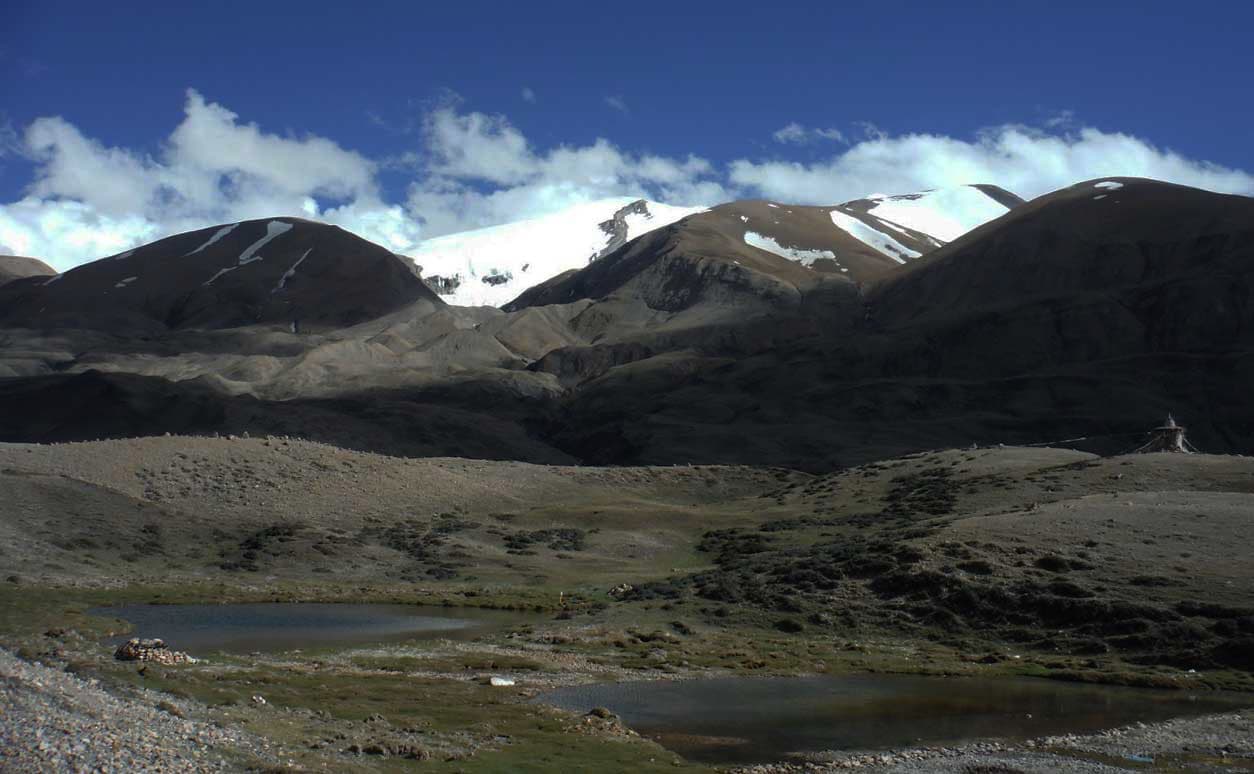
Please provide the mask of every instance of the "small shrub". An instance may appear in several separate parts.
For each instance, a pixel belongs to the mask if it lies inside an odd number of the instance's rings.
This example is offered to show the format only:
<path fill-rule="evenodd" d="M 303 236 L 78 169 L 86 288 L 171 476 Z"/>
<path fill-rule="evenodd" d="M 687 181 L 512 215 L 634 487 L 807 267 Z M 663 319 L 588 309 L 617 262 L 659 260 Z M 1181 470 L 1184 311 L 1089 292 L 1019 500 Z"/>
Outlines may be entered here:
<path fill-rule="evenodd" d="M 774 624 L 774 628 L 779 631 L 791 634 L 799 633 L 804 631 L 804 625 L 795 619 L 787 618 L 777 620 Z"/>

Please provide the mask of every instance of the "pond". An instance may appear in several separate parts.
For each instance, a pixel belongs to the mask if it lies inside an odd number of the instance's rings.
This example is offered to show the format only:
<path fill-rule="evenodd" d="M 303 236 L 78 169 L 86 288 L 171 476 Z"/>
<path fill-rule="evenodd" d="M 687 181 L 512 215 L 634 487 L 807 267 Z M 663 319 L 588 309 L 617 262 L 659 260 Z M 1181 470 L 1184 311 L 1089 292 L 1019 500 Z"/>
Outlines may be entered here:
<path fill-rule="evenodd" d="M 254 604 L 130 605 L 89 609 L 91 615 L 124 619 L 134 626 L 130 634 L 109 641 L 114 645 L 132 637 L 164 639 L 169 647 L 196 655 L 216 651 L 231 653 L 267 652 L 430 638 L 469 639 L 513 626 L 540 620 L 542 613 L 388 604 L 258 603 Z"/>
<path fill-rule="evenodd" d="M 1045 735 L 1090 732 L 1132 723 L 1254 706 L 1254 697 L 1203 692 L 1165 691 L 1076 684 L 1033 678 L 1003 679 L 953 678 L 889 675 L 788 678 L 727 678 L 700 680 L 611 683 L 562 688 L 545 694 L 537 700 L 582 713 L 601 706 L 617 713 L 630 728 L 695 762 L 734 764 L 760 763 L 780 760 L 793 752 L 829 750 L 879 750 L 989 738 L 1024 739 Z"/>

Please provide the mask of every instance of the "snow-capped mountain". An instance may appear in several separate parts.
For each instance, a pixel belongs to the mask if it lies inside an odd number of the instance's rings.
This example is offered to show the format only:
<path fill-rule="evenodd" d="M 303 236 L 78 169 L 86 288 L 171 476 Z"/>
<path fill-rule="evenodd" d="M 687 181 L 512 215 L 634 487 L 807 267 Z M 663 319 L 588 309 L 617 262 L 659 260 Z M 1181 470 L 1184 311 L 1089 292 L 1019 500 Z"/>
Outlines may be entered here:
<path fill-rule="evenodd" d="M 714 209 L 741 221 L 744 243 L 820 271 L 838 271 L 858 280 L 869 279 L 889 267 L 906 263 L 938 248 L 1023 203 L 1018 196 L 994 186 L 976 185 L 931 190 L 895 196 L 877 194 L 831 207 L 790 205 L 773 202 L 734 202 Z"/>
<path fill-rule="evenodd" d="M 411 255 L 426 283 L 450 304 L 462 306 L 502 306 L 528 288 L 567 271 L 579 269 L 642 234 L 702 211 L 706 208 L 673 206 L 641 199 L 618 197 L 583 203 L 546 216 L 433 238 L 424 242 Z"/>
<path fill-rule="evenodd" d="M 978 184 L 957 186 L 899 195 L 874 194 L 843 204 L 838 208 L 848 214 L 865 215 L 923 233 L 943 242 L 953 241 L 969 231 L 1006 213 L 1010 209 L 1025 202 L 1017 195 L 993 185 Z"/>
<path fill-rule="evenodd" d="M 579 204 L 546 216 L 428 239 L 411 256 L 428 285 L 450 304 L 464 306 L 502 306 L 529 289 L 568 271 L 578 270 L 633 239 L 691 215 L 708 211 L 704 208 L 674 206 L 646 200 L 620 197 Z M 745 243 L 810 266 L 820 259 L 836 259 L 836 253 L 827 242 L 858 244 L 872 253 L 903 264 L 1002 214 L 1023 200 L 995 186 L 971 185 L 890 196 L 878 194 L 826 208 L 823 219 L 832 235 L 822 236 L 810 223 L 803 226 L 809 238 L 800 240 L 788 223 L 802 210 L 812 215 L 814 208 L 767 202 L 764 209 L 744 203 L 730 203 L 745 226 Z"/>
<path fill-rule="evenodd" d="M 546 279 L 524 290 L 503 308 L 508 311 L 588 300 L 598 307 L 598 312 L 584 315 L 588 329 L 657 324 L 650 311 L 640 316 L 642 306 L 622 305 L 622 298 L 635 297 L 644 302 L 643 308 L 664 313 L 676 326 L 706 325 L 717 316 L 740 319 L 772 308 L 779 299 L 795 299 L 814 290 L 877 282 L 902 269 L 902 265 L 947 245 L 944 240 L 881 216 L 885 204 L 911 222 L 947 225 L 946 235 L 1009 211 L 1019 200 L 1011 194 L 998 191 L 1000 201 L 983 189 L 929 191 L 900 197 L 856 200 L 837 205 L 815 206 L 759 200 L 741 200 L 721 204 L 641 236 L 620 249 L 605 254 L 582 269 Z"/>

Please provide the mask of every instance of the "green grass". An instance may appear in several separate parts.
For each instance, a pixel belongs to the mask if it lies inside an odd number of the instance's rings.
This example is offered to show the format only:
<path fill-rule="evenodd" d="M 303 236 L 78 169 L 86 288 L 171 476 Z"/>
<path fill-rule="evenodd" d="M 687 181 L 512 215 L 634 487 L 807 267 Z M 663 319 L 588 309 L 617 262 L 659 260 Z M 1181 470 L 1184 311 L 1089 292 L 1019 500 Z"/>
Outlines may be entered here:
<path fill-rule="evenodd" d="M 406 655 L 355 655 L 348 658 L 351 664 L 359 669 L 402 673 L 419 672 L 438 672 L 443 673 L 464 672 L 541 672 L 552 671 L 550 667 L 534 659 L 516 656 L 483 652 L 428 656 Z"/>
<path fill-rule="evenodd" d="M 570 732 L 577 718 L 541 705 L 526 703 L 514 691 L 486 686 L 471 680 L 405 678 L 354 671 L 314 671 L 270 666 L 235 670 L 161 668 L 150 666 L 142 678 L 130 668 L 107 669 L 114 680 L 164 691 L 219 709 L 224 718 L 293 748 L 307 748 L 309 742 L 329 734 L 349 732 L 334 748 L 365 743 L 392 730 L 417 731 L 436 742 L 430 749 L 438 751 L 441 743 L 484 745 L 475 755 L 451 760 L 421 761 L 422 770 L 482 772 L 575 770 L 580 771 L 622 771 L 701 770 L 697 767 L 675 766 L 676 756 L 641 738 L 607 739 Z M 405 770 L 419 765 L 417 761 L 365 756 L 359 761 L 379 770 Z M 382 732 L 373 731 L 369 719 L 383 716 Z M 249 697 L 260 694 L 268 705 L 254 708 Z M 320 756 L 309 753 L 307 763 Z"/>

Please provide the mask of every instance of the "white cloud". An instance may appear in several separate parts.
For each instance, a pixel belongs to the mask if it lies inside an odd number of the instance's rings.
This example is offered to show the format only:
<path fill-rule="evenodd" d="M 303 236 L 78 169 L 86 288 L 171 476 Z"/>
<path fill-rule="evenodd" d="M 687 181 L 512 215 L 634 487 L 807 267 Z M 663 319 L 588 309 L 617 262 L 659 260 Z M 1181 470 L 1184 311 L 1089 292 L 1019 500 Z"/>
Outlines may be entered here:
<path fill-rule="evenodd" d="M 614 196 L 641 196 L 684 205 L 717 203 L 733 197 L 719 179 L 719 173 L 707 160 L 691 155 L 682 159 L 651 155 L 634 155 L 603 138 L 583 146 L 560 146 L 544 151 L 533 148 L 524 135 L 503 116 L 458 112 L 455 106 L 444 106 L 428 116 L 426 143 L 418 165 L 422 173 L 409 189 L 408 210 L 422 218 L 428 237 L 545 214 L 569 205 Z"/>
<path fill-rule="evenodd" d="M 375 181 L 375 163 L 322 137 L 283 137 L 263 132 L 256 124 L 240 123 L 234 113 L 188 90 L 183 119 L 154 158 L 127 149 L 105 147 L 60 117 L 38 118 L 24 130 L 22 152 L 36 164 L 36 173 L 23 200 L 0 206 L 0 247 L 45 259 L 60 270 L 170 234 L 224 222 L 277 215 L 300 215 L 334 222 L 394 249 L 407 249 L 418 243 L 418 225 L 398 206 L 383 203 Z"/>
<path fill-rule="evenodd" d="M 630 112 L 628 105 L 621 95 L 609 95 L 604 98 L 604 103 L 611 108 L 621 113 L 626 114 Z"/>
<path fill-rule="evenodd" d="M 477 112 L 461 114 L 453 107 L 442 107 L 431 113 L 426 124 L 427 151 L 431 159 L 427 171 L 443 177 L 456 178 L 472 178 L 498 185 L 508 185 L 520 182 L 532 174 L 535 161 L 527 139 L 502 116 L 491 116 Z"/>
<path fill-rule="evenodd" d="M 808 165 L 789 161 L 736 160 L 729 166 L 729 184 L 764 197 L 801 203 L 836 203 L 876 192 L 898 193 L 970 183 L 995 183 L 1028 199 L 1078 182 L 1102 176 L 1138 176 L 1164 180 L 1220 192 L 1254 194 L 1254 175 L 1202 161 L 1192 160 L 1131 135 L 1086 128 L 1073 133 L 1051 133 L 1012 124 L 983 131 L 972 141 L 922 133 L 891 137 L 868 125 L 869 137 L 825 161 Z"/>
<path fill-rule="evenodd" d="M 627 153 L 603 138 L 586 145 L 537 150 L 505 117 L 458 110 L 455 101 L 429 111 L 423 120 L 422 147 L 376 162 L 323 137 L 273 135 L 189 89 L 182 120 L 154 156 L 100 144 L 60 117 L 41 118 L 26 127 L 19 151 L 37 165 L 24 199 L 0 206 L 0 250 L 41 257 L 61 270 L 178 232 L 226 222 L 280 215 L 298 215 L 335 223 L 401 253 L 413 250 L 423 237 L 546 214 L 562 207 L 610 196 L 643 196 L 684 204 L 709 204 L 730 198 L 711 163 L 698 157 L 675 158 Z M 412 170 L 417 174 L 403 202 L 387 202 L 376 180 L 380 168 Z"/>
<path fill-rule="evenodd" d="M 224 176 L 232 177 L 261 193 L 272 193 L 279 196 L 303 196 L 311 194 L 354 199 L 375 195 L 374 164 L 356 152 L 345 150 L 332 141 L 321 137 L 292 138 L 263 133 L 255 124 L 238 124 L 236 114 L 219 105 L 205 102 L 197 92 L 188 93 L 185 119 L 170 137 L 166 156 L 181 180 L 197 175 L 217 182 Z"/>
<path fill-rule="evenodd" d="M 152 162 L 123 149 L 107 148 L 84 136 L 72 125 L 60 118 L 42 118 L 33 122 L 25 133 L 25 148 L 31 158 L 39 163 L 37 175 L 28 192 L 35 197 L 63 197 L 88 203 L 104 214 L 143 213 L 161 185 L 161 170 Z"/>
<path fill-rule="evenodd" d="M 139 215 L 115 217 L 103 214 L 79 201 L 63 201 L 49 202 L 32 196 L 0 207 L 0 254 L 12 254 L 41 258 L 62 271 L 84 261 L 114 254 L 163 236 L 156 224 Z"/>
<path fill-rule="evenodd" d="M 772 136 L 775 141 L 782 144 L 794 144 L 798 145 L 805 144 L 818 140 L 828 140 L 842 143 L 847 142 L 844 133 L 835 128 L 808 128 L 797 122 L 792 122 L 773 133 Z"/>
<path fill-rule="evenodd" d="M 604 138 L 581 145 L 534 146 L 506 117 L 464 110 L 449 100 L 422 115 L 418 144 L 385 159 L 370 159 L 325 137 L 272 134 L 189 90 L 182 120 L 154 153 L 105 146 L 60 117 L 39 118 L 19 133 L 0 130 L 0 155 L 19 153 L 35 163 L 35 172 L 21 199 L 0 205 L 0 251 L 40 257 L 61 270 L 174 233 L 245 219 L 297 214 L 333 222 L 401 253 L 413 250 L 422 238 L 547 214 L 564 207 L 606 197 L 639 196 L 679 205 L 708 205 L 736 198 L 759 197 L 802 203 L 837 203 L 874 192 L 897 193 L 977 182 L 996 183 L 1028 198 L 1092 177 L 1121 175 L 1157 178 L 1216 191 L 1254 194 L 1254 175 L 1184 157 L 1135 136 L 1084 128 L 1072 131 L 1076 118 L 1047 122 L 1044 130 L 1012 125 L 988 129 L 969 139 L 927 134 L 891 136 L 869 123 L 859 126 L 865 136 L 818 163 L 741 158 L 722 168 L 696 155 L 677 157 L 629 151 Z M 773 135 L 782 145 L 827 140 L 850 142 L 837 131 L 790 123 Z M 403 201 L 389 200 L 377 181 L 380 169 L 413 173 Z"/>
<path fill-rule="evenodd" d="M 521 91 L 521 98 L 526 102 L 534 104 L 537 100 L 536 92 L 529 87 L 524 87 Z"/>
<path fill-rule="evenodd" d="M 1045 119 L 1045 126 L 1052 128 L 1065 127 L 1070 127 L 1074 125 L 1076 117 L 1074 111 L 1070 110 L 1062 110 L 1051 115 Z"/>

